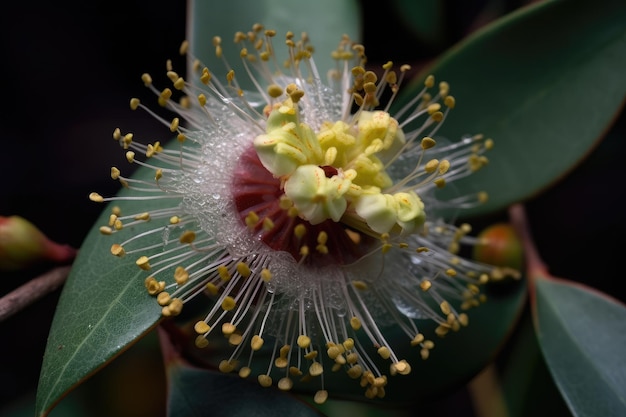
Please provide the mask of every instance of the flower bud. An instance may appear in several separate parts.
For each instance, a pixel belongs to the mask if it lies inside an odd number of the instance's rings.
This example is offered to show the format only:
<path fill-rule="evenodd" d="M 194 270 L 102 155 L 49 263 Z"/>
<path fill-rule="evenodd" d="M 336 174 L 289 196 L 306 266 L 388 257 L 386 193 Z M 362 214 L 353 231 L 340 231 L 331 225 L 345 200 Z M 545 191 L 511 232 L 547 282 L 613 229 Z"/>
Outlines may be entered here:
<path fill-rule="evenodd" d="M 522 243 L 511 225 L 504 223 L 499 223 L 491 226 L 482 231 L 478 237 L 478 243 L 474 246 L 473 257 L 478 261 L 496 266 L 512 268 L 520 271 L 523 263 Z"/>
<path fill-rule="evenodd" d="M 49 239 L 35 226 L 27 220 L 19 216 L 12 216 L 8 217 L 0 216 L 0 270 L 18 270 L 29 266 L 37 262 L 46 260 L 61 263 L 70 261 L 75 257 L 76 253 L 75 249 L 67 245 L 61 245 L 54 242 Z"/>

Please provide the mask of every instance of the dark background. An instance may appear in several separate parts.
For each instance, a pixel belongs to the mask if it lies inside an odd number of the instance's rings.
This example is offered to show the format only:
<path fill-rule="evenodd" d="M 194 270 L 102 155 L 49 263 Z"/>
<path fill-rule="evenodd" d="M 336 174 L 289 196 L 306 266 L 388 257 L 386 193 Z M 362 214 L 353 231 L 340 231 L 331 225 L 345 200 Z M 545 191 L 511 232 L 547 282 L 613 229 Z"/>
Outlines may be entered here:
<path fill-rule="evenodd" d="M 88 201 L 88 193 L 96 190 L 104 195 L 115 194 L 119 185 L 108 177 L 111 165 L 126 165 L 123 154 L 110 136 L 116 127 L 148 137 L 162 138 L 163 128 L 143 112 L 131 112 L 128 107 L 129 97 L 151 97 L 140 80 L 142 72 L 149 72 L 158 80 L 164 72 L 166 59 L 172 58 L 179 73 L 184 73 L 184 63 L 177 53 L 179 44 L 185 37 L 185 2 L 101 0 L 89 2 L 12 2 L 4 4 L 0 16 L 3 108 L 0 127 L 0 216 L 20 215 L 30 220 L 55 241 L 78 247 L 103 207 Z M 626 125 L 622 116 L 613 130 L 584 163 L 546 192 L 528 202 L 527 208 L 539 249 L 555 275 L 584 282 L 624 300 L 626 296 L 621 284 L 620 261 L 626 228 L 621 217 L 625 192 L 626 165 L 623 161 Z M 0 407 L 35 390 L 48 330 L 60 290 L 0 325 Z M 415 40 L 406 48 L 406 34 L 388 8 L 365 3 L 363 39 L 371 61 L 402 60 L 423 64 L 462 37 L 475 26 L 487 1 L 464 2 L 464 8 L 450 8 L 445 17 L 447 34 L 438 45 L 422 44 Z M 0 294 L 4 294 L 46 268 L 42 266 L 22 273 L 0 273 Z M 489 218 L 476 220 L 479 225 L 501 218 L 501 213 Z M 505 2 L 507 11 L 518 6 L 520 2 Z M 459 402 L 468 401 L 461 392 Z M 163 388 L 157 380 L 155 389 Z"/>

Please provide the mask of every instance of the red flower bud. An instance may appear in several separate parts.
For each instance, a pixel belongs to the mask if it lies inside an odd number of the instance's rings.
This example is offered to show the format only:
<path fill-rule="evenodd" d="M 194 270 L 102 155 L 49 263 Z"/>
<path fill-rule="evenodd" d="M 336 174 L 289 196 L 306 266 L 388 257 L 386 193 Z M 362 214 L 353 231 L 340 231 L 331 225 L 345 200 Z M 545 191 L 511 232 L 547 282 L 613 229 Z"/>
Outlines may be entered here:
<path fill-rule="evenodd" d="M 25 268 L 37 262 L 44 261 L 50 261 L 58 263 L 65 263 L 70 261 L 76 256 L 76 250 L 68 245 L 63 245 L 53 242 L 46 236 L 35 226 L 27 220 L 19 216 L 14 216 L 6 217 L 0 216 L 0 270 L 16 270 Z"/>

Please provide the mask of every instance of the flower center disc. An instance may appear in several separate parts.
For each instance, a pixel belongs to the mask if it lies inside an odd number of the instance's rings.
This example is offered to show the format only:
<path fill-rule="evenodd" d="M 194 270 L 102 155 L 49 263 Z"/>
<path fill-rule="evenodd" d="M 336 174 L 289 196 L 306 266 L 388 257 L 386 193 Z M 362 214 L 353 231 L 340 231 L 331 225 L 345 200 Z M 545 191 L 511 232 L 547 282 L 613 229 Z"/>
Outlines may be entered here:
<path fill-rule="evenodd" d="M 234 171 L 233 188 L 233 196 L 236 208 L 242 220 L 252 232 L 258 235 L 264 243 L 275 250 L 288 252 L 298 261 L 319 266 L 330 265 L 344 265 L 357 261 L 370 250 L 376 240 L 353 230 L 341 223 L 330 220 L 314 225 L 299 217 L 291 207 L 286 204 L 285 196 L 280 180 L 274 177 L 262 164 L 254 148 L 250 146 L 240 157 Z M 332 167 L 322 167 L 326 171 L 335 169 Z"/>

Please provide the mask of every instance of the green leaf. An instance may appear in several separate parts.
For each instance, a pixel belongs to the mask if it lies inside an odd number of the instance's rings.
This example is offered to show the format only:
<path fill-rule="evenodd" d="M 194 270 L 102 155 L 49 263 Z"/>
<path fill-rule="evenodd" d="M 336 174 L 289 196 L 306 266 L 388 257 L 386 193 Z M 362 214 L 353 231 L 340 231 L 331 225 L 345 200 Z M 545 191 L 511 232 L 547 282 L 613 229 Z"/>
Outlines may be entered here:
<path fill-rule="evenodd" d="M 403 0 L 393 0 L 391 4 L 399 21 L 405 25 L 418 39 L 428 45 L 438 45 L 442 44 L 445 38 L 445 3 L 438 0 L 423 0 L 419 1 Z"/>
<path fill-rule="evenodd" d="M 264 388 L 254 382 L 242 379 L 235 375 L 228 375 L 212 371 L 194 368 L 177 361 L 170 364 L 168 371 L 169 392 L 168 405 L 168 415 L 173 417 L 177 416 L 218 417 L 262 417 L 285 416 L 319 417 L 321 415 L 308 405 L 295 397 L 273 388 Z"/>
<path fill-rule="evenodd" d="M 119 354 L 146 332 L 160 319 L 161 311 L 153 297 L 149 296 L 143 285 L 145 274 L 135 264 L 136 257 L 129 256 L 119 259 L 110 254 L 110 248 L 113 243 L 118 243 L 133 235 L 151 227 L 149 222 L 123 229 L 113 236 L 105 237 L 100 234 L 99 227 L 108 223 L 110 211 L 105 210 L 83 244 L 64 288 L 55 313 L 46 348 L 38 388 L 36 406 L 37 415 L 45 415 L 66 393 Z M 133 213 L 149 211 L 156 204 L 144 201 L 119 201 L 115 204 L 120 207 L 123 213 Z M 136 178 L 148 179 L 155 172 L 148 169 L 139 169 Z M 157 243 L 163 239 L 158 235 L 143 241 Z M 129 195 L 128 190 L 123 190 L 119 196 Z"/>
<path fill-rule="evenodd" d="M 611 416 L 626 415 L 626 369 L 623 365 L 626 342 L 626 307 L 605 295 L 587 287 L 566 281 L 537 276 L 535 280 L 536 298 L 534 313 L 535 324 L 539 342 L 549 368 L 564 398 L 574 415 L 579 416 Z"/>
<path fill-rule="evenodd" d="M 241 59 L 239 55 L 240 47 L 232 42 L 235 31 L 249 32 L 253 24 L 260 23 L 266 28 L 276 30 L 275 51 L 279 64 L 288 58 L 287 49 L 283 47 L 286 31 L 293 31 L 298 37 L 302 31 L 307 32 L 315 49 L 320 52 L 316 53 L 314 58 L 321 76 L 325 79 L 326 72 L 335 66 L 330 54 L 336 48 L 343 34 L 347 34 L 354 40 L 360 39 L 360 3 L 355 0 L 319 0 L 315 1 L 301 0 L 233 0 L 221 2 L 191 1 L 190 8 L 191 12 L 188 31 L 191 51 L 199 58 L 218 76 L 224 77 L 227 71 L 220 65 L 211 65 L 217 61 L 211 41 L 216 34 L 222 37 L 224 54 L 229 63 L 236 67 Z M 239 82 L 245 90 L 253 87 L 246 77 L 239 77 Z"/>
<path fill-rule="evenodd" d="M 494 211 L 521 199 L 527 198 L 545 188 L 568 171 L 584 157 L 606 130 L 623 102 L 626 94 L 626 25 L 626 3 L 622 1 L 603 1 L 601 7 L 593 1 L 545 1 L 511 14 L 490 24 L 449 51 L 428 70 L 439 80 L 447 80 L 458 103 L 439 133 L 451 140 L 457 141 L 462 135 L 482 133 L 495 140 L 495 148 L 487 154 L 491 164 L 478 173 L 454 183 L 461 195 L 484 190 L 489 193 L 489 201 L 467 212 L 468 216 Z M 397 104 L 408 101 L 422 85 L 415 84 L 403 91 L 403 98 Z"/>

